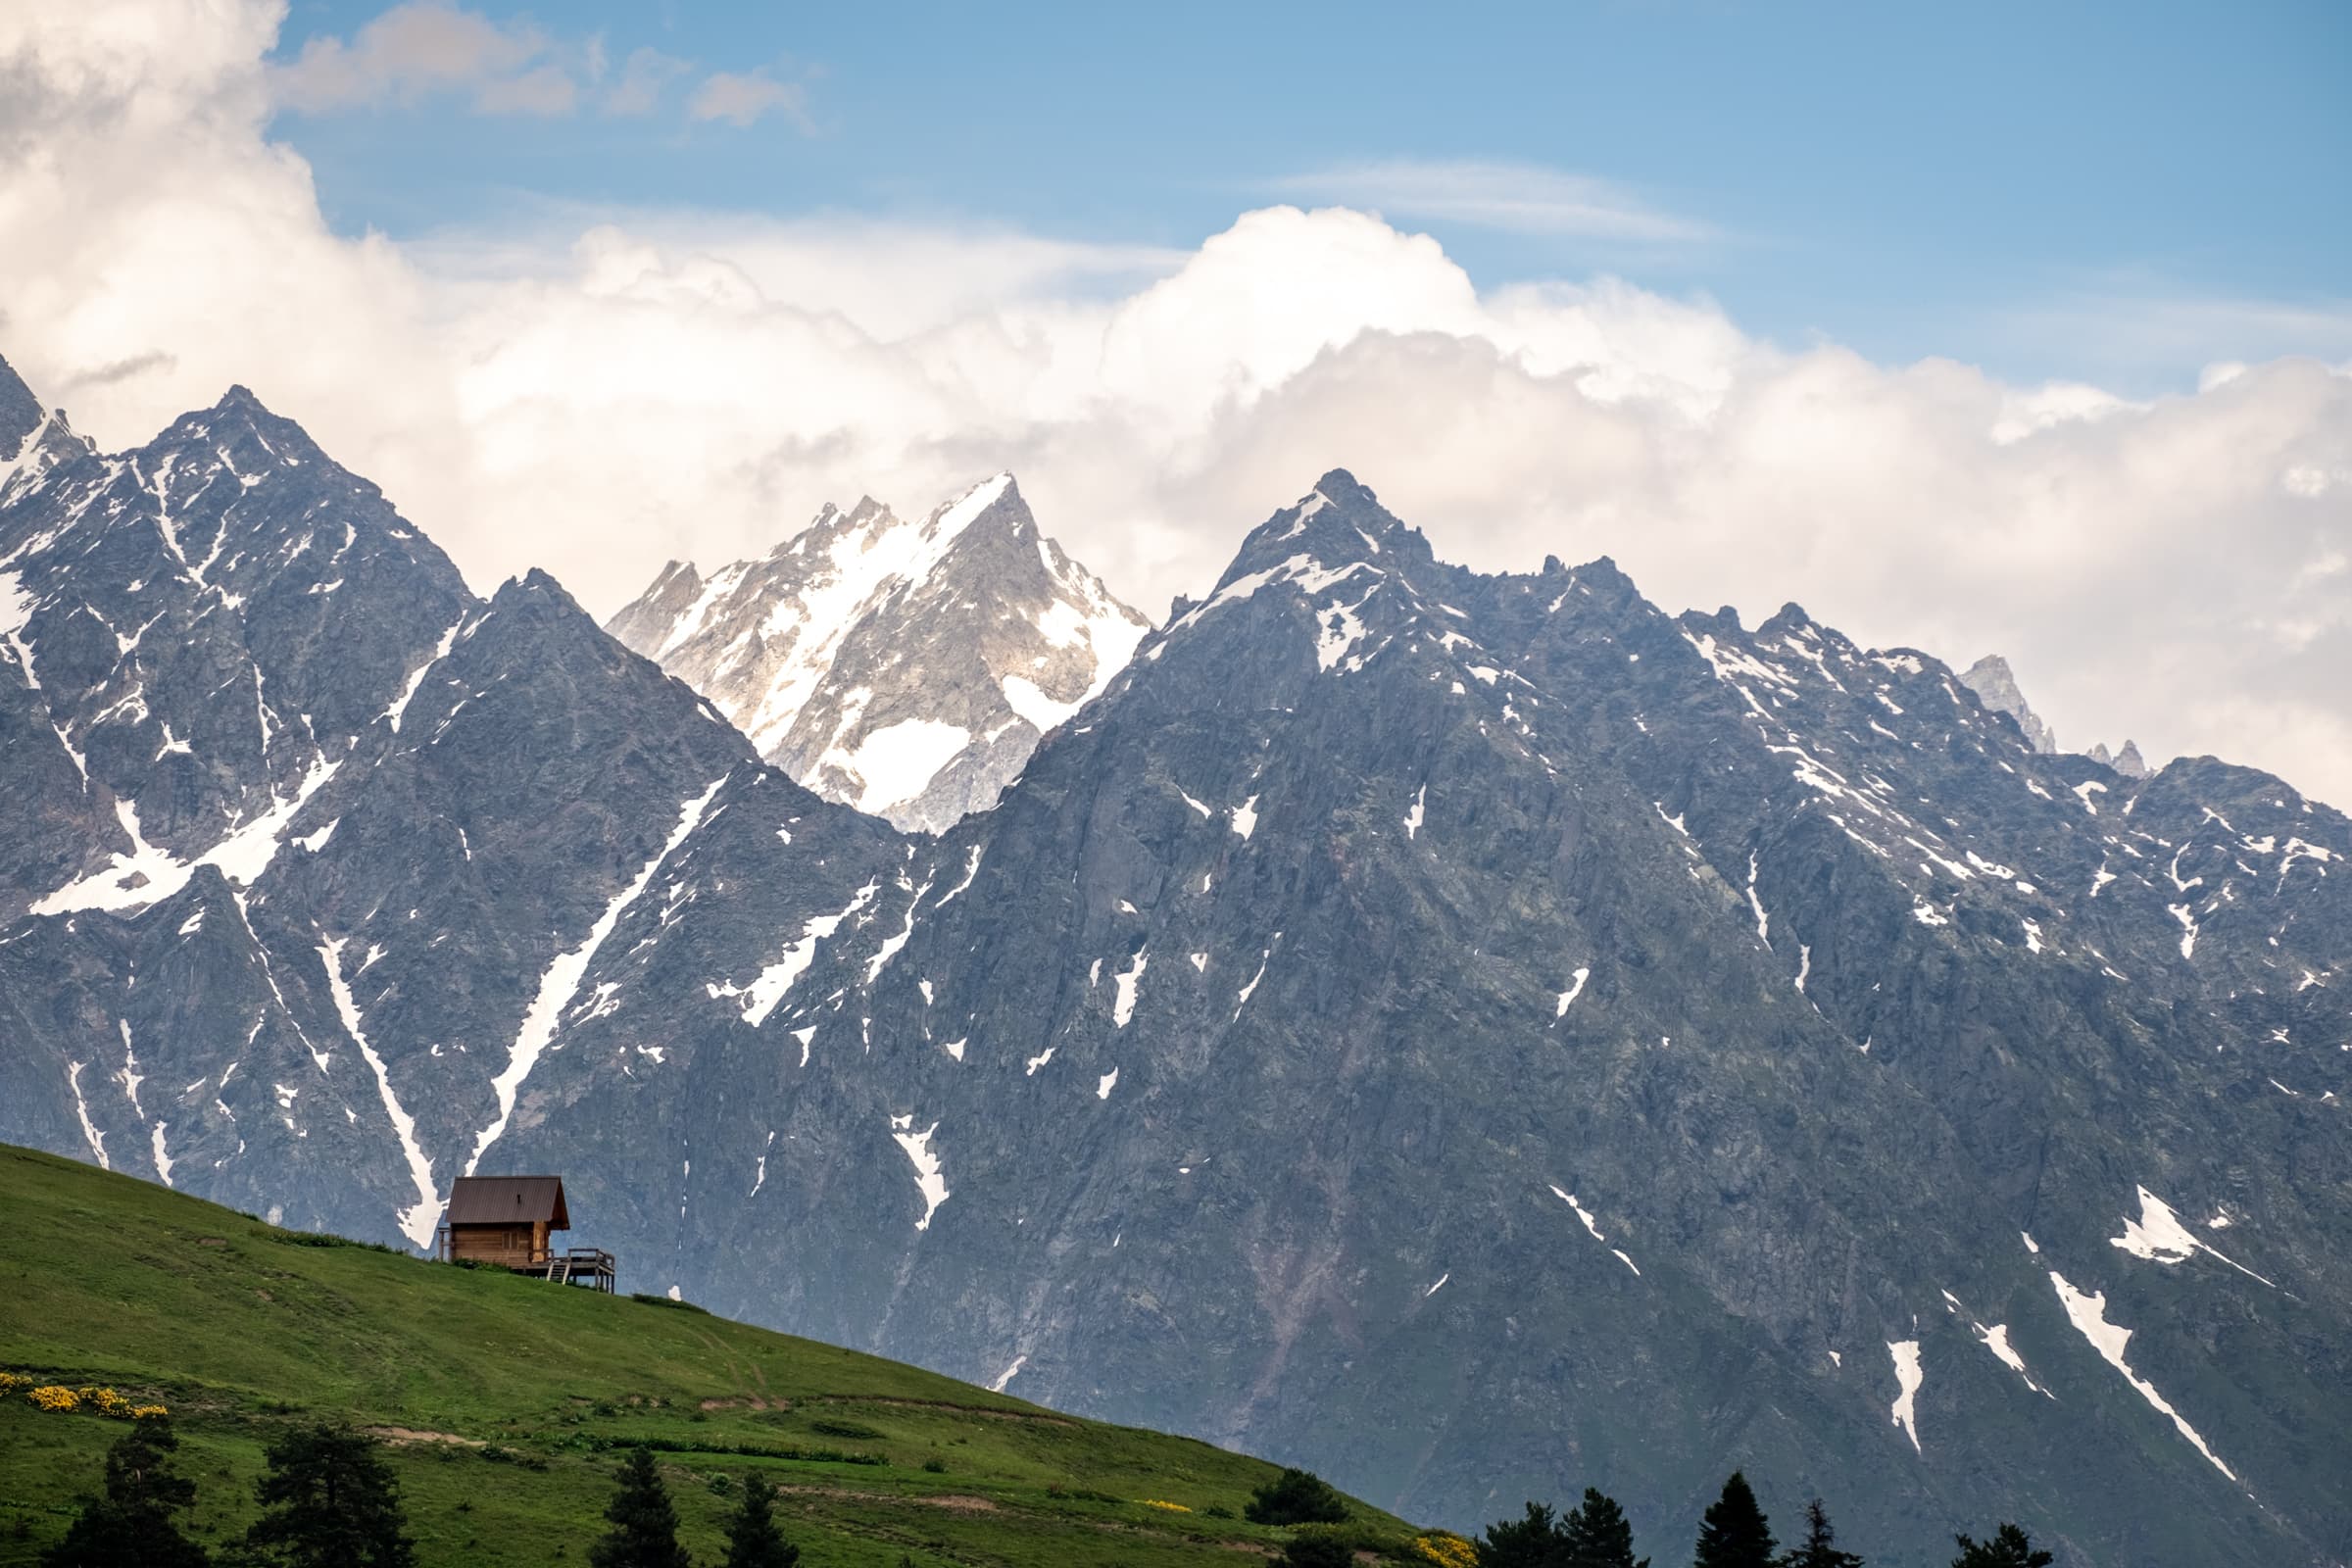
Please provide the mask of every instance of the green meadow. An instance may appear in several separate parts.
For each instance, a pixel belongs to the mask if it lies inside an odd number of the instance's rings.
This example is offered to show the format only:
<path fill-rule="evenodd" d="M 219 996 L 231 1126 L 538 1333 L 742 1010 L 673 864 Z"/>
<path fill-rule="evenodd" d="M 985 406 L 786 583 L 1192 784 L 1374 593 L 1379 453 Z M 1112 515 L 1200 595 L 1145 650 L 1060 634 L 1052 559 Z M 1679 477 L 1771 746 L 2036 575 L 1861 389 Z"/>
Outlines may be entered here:
<path fill-rule="evenodd" d="M 218 1546 L 251 1523 L 265 1446 L 292 1422 L 343 1421 L 380 1436 L 398 1478 L 421 1564 L 443 1565 L 580 1563 L 598 1532 L 621 1447 L 653 1446 L 697 1562 L 716 1562 L 732 1489 L 757 1472 L 782 1489 L 777 1511 L 808 1567 L 1264 1563 L 1289 1535 L 1243 1518 L 1251 1490 L 1279 1473 L 1269 1464 L 1184 1438 L 1083 1421 L 899 1363 L 743 1325 L 673 1303 L 603 1295 L 277 1229 L 243 1214 L 62 1158 L 0 1145 L 0 1367 L 42 1384 L 113 1388 L 135 1402 L 165 1404 L 180 1440 L 179 1468 L 199 1486 L 190 1534 Z M 0 1565 L 29 1563 L 64 1531 L 123 1423 L 94 1413 L 42 1411 L 19 1389 L 0 1400 Z M 1358 1504 L 1352 1532 L 1369 1555 L 1427 1563 L 1404 1523 Z"/>

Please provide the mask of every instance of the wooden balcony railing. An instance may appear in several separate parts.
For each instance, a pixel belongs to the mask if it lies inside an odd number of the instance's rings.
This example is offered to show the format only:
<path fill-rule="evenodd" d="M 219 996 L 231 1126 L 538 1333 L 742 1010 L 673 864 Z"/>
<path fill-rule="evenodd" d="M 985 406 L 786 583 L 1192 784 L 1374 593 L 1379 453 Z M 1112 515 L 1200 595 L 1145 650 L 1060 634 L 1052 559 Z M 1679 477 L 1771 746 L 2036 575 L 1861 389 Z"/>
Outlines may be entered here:
<path fill-rule="evenodd" d="M 435 1256 L 442 1261 L 483 1264 L 565 1284 L 580 1284 L 610 1295 L 616 1287 L 616 1257 L 602 1249 L 498 1245 L 478 1238 L 466 1240 L 462 1249 L 446 1225 L 436 1235 Z"/>

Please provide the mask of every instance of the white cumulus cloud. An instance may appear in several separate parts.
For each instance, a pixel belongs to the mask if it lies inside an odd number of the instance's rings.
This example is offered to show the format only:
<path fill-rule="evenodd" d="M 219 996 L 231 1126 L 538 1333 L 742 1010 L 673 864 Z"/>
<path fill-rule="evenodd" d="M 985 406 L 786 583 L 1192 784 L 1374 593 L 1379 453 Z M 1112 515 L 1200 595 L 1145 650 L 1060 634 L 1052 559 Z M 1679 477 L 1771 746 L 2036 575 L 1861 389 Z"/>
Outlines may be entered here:
<path fill-rule="evenodd" d="M 870 492 L 912 511 L 1000 466 L 1014 467 L 1047 528 L 1147 611 L 1212 583 L 1243 532 L 1333 465 L 1349 466 L 1451 558 L 1492 569 L 1611 554 L 1667 609 L 1733 603 L 1753 618 L 1791 599 L 1868 642 L 1914 645 L 1959 663 L 1998 650 L 2070 745 L 2135 737 L 2152 758 L 2204 751 L 2273 769 L 2327 799 L 2352 799 L 2352 373 L 2256 347 L 2192 390 L 2127 400 L 2085 382 L 2015 385 L 1956 360 L 1883 366 L 1834 344 L 1781 345 L 1754 336 L 1705 297 L 1673 298 L 1614 279 L 1479 287 L 1435 240 L 1348 207 L 1262 209 L 1188 250 L 1073 243 L 974 225 L 530 208 L 488 227 L 407 243 L 331 232 L 302 159 L 268 135 L 277 6 L 265 0 L 93 0 L 0 12 L 0 354 L 105 444 L 127 445 L 240 380 L 390 493 L 481 584 L 544 564 L 600 614 L 628 599 L 670 555 L 712 563 L 765 550 L 830 500 Z M 550 59 L 498 56 L 510 81 Z"/>

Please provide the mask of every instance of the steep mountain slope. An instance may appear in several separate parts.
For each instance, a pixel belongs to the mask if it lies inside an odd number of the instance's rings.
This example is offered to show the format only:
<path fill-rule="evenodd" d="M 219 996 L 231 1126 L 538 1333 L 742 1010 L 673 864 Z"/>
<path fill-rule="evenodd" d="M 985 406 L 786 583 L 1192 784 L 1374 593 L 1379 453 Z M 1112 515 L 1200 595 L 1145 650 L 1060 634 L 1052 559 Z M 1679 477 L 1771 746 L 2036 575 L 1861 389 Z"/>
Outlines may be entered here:
<path fill-rule="evenodd" d="M 0 694 L 14 714 L 9 780 L 39 806 L 0 827 L 0 860 L 24 870 L 0 890 L 0 908 L 26 912 L 0 939 L 0 1131 L 311 1225 L 429 1242 L 447 1182 L 482 1156 L 512 1123 L 543 1114 L 533 1072 L 568 1018 L 606 1005 L 644 960 L 613 930 L 665 909 L 656 873 L 743 791 L 767 791 L 826 827 L 827 864 L 810 879 L 784 850 L 744 859 L 760 877 L 744 915 L 787 920 L 858 867 L 897 863 L 896 836 L 767 770 L 707 702 L 604 636 L 552 580 L 537 572 L 477 601 L 438 550 L 287 422 L 235 392 L 134 453 L 107 458 L 42 427 L 61 459 L 22 466 L 0 496 L 0 561 L 19 610 Z"/>
<path fill-rule="evenodd" d="M 0 830 L 16 915 L 0 931 L 0 1133 L 355 1235 L 428 1235 L 439 1191 L 467 1166 L 557 1169 L 646 1284 L 1064 1405 L 1303 1458 L 1397 1510 L 1461 1526 L 1592 1483 L 1625 1497 L 1646 1540 L 1680 1540 L 1735 1463 L 1780 1497 L 1822 1492 L 1872 1561 L 1926 1564 L 1949 1531 L 2017 1515 L 2082 1563 L 2340 1560 L 2352 1544 L 2334 1460 L 2352 1445 L 2346 971 L 2352 970 L 2352 822 L 2271 777 L 2197 758 L 2137 781 L 2086 758 L 2040 754 L 1929 656 L 1859 648 L 1791 606 L 1763 626 L 1657 611 L 1607 562 L 1493 577 L 1451 566 L 1340 471 L 1252 532 L 1211 597 L 1181 612 L 1027 760 L 994 808 L 913 837 L 794 785 L 682 683 L 609 639 L 537 573 L 484 602 L 426 594 L 437 556 L 387 509 L 378 537 L 410 565 L 332 589 L 346 480 L 254 548 L 280 565 L 232 590 L 170 588 L 227 627 L 252 604 L 331 598 L 388 647 L 373 688 L 246 720 L 258 761 L 213 760 L 196 706 L 147 699 L 154 736 L 103 747 L 120 692 L 210 691 L 177 664 L 217 658 L 229 693 L 330 690 L 333 645 L 231 639 L 88 636 L 183 514 L 150 462 L 92 455 L 50 421 L 0 503 L 0 566 L 34 587 L 7 702 L 12 780 L 39 808 Z M 151 773 L 197 763 L 224 804 L 173 813 Z M 322 468 L 234 466 L 253 508 Z M 1012 500 L 1008 485 L 939 548 L 944 563 Z M 957 592 L 946 564 L 902 592 Z"/>
<path fill-rule="evenodd" d="M 1010 474 L 998 474 L 916 522 L 905 522 L 868 497 L 847 514 L 829 506 L 807 528 L 760 561 L 735 563 L 704 580 L 691 564 L 673 562 L 606 629 L 710 697 L 770 761 L 823 796 L 886 817 L 905 829 L 937 831 L 993 803 L 1043 735 L 1097 693 L 1124 663 L 1149 624 L 1040 532 Z"/>
<path fill-rule="evenodd" d="M 929 1373 L 671 1306 L 406 1259 L 267 1227 L 237 1213 L 26 1151 L 0 1148 L 13 1307 L 0 1324 L 0 1363 L 44 1382 L 114 1386 L 172 1410 L 182 1472 L 198 1482 L 197 1535 L 222 1542 L 250 1523 L 263 1446 L 294 1420 L 341 1419 L 381 1432 L 426 1567 L 550 1561 L 550 1537 L 580 1554 L 612 1493 L 612 1444 L 652 1441 L 697 1561 L 720 1562 L 732 1483 L 756 1473 L 780 1486 L 779 1522 L 811 1563 L 891 1565 L 911 1548 L 930 1560 L 1076 1564 L 1227 1564 L 1279 1543 L 1285 1533 L 1236 1518 L 1272 1467 L 1191 1441 L 1086 1423 Z M 0 1395 L 0 1564 L 31 1563 L 62 1530 L 76 1494 L 89 1489 L 121 1425 L 88 1413 L 41 1413 L 21 1393 Z M 1358 1504 L 1363 1529 L 1409 1553 L 1409 1531 Z"/>
<path fill-rule="evenodd" d="M 772 1014 L 807 1053 L 762 1107 L 749 1040 L 696 1059 L 728 1088 L 665 1126 L 695 1146 L 675 1209 L 648 1215 L 696 1294 L 1062 1402 L 1307 1457 L 1396 1506 L 1461 1523 L 1589 1481 L 1630 1498 L 1643 1529 L 1679 1536 L 1735 1462 L 1787 1495 L 1839 1495 L 1875 1561 L 1936 1561 L 1923 1545 L 1994 1511 L 2026 1515 L 2086 1561 L 2321 1560 L 2345 1526 L 2327 1457 L 2342 1449 L 2347 1259 L 2343 1145 L 2346 820 L 2263 775 L 2193 760 L 2138 785 L 2080 758 L 2041 758 L 1925 655 L 1861 651 L 1792 608 L 1751 634 L 1726 616 L 1664 616 L 1607 564 L 1490 579 L 1445 565 L 1345 474 L 1254 532 L 1214 596 L 1176 618 L 1078 722 L 1052 737 L 997 808 L 951 831 L 894 889 L 913 912 L 806 934 L 807 962 Z M 599 1125 L 642 1103 L 611 1073 L 579 1105 Z M 518 1146 L 553 1160 L 564 1132 L 549 1122 Z"/>
<path fill-rule="evenodd" d="M 235 388 L 213 409 L 184 416 L 144 448 L 103 457 L 52 416 L 28 437 L 0 492 L 0 632 L 12 656 L 6 698 L 23 743 L 8 747 L 8 779 L 61 814 L 54 823 L 7 833 L 0 857 L 23 872 L 0 895 L 0 914 L 20 913 L 34 889 L 48 912 L 144 903 L 202 863 L 249 885 L 276 854 L 282 828 L 345 763 L 358 735 L 394 705 L 424 650 L 457 622 L 468 596 L 448 559 L 402 521 L 373 486 L 336 466 L 296 427 Z M 0 406 L 30 400 L 22 383 L 0 364 Z"/>

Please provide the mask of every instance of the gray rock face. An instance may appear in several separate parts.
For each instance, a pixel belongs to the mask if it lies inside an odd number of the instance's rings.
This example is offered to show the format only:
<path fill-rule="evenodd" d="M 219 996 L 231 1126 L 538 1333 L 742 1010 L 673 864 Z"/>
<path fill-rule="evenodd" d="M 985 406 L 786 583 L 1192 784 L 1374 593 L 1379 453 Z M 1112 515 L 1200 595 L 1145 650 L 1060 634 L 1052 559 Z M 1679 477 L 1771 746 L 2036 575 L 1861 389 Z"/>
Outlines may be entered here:
<path fill-rule="evenodd" d="M 1734 1463 L 1783 1496 L 1836 1491 L 1874 1560 L 1924 1564 L 1968 1520 L 2026 1513 L 2084 1560 L 2306 1560 L 2341 1522 L 2318 1454 L 2345 1441 L 2327 1374 L 2345 1343 L 2344 1290 L 2341 1022 L 2319 998 L 2346 971 L 2345 819 L 2272 780 L 2205 760 L 2135 787 L 2082 760 L 2040 757 L 1925 655 L 1860 649 L 1791 607 L 1752 634 L 1723 616 L 1664 616 L 1607 563 L 1495 579 L 1446 566 L 1343 473 L 1253 533 L 1216 593 L 1154 637 L 1081 722 L 1051 737 L 999 808 L 950 832 L 916 877 L 915 915 L 821 953 L 777 1018 L 811 1030 L 809 1081 L 733 1147 L 809 1150 L 687 1208 L 756 1286 L 711 1269 L 688 1293 L 1115 1417 L 1171 1426 L 1310 1461 L 1410 1513 L 1464 1525 L 1588 1482 L 1629 1498 L 1650 1540 L 1676 1541 Z"/>
<path fill-rule="evenodd" d="M 1039 531 L 1010 475 L 1000 474 L 910 524 L 868 497 L 847 514 L 832 507 L 761 561 L 735 563 L 704 580 L 692 565 L 673 562 L 606 629 L 706 694 L 750 736 L 764 758 L 822 796 L 885 817 L 906 830 L 941 831 L 968 812 L 991 806 L 1047 732 L 1096 694 L 1123 664 L 1149 625 Z"/>
<path fill-rule="evenodd" d="M 562 1170 L 580 1225 L 643 1288 L 945 1369 L 1088 1413 L 1180 1429 L 1308 1464 L 1411 1516 L 1465 1527 L 1592 1484 L 1624 1498 L 1648 1550 L 1669 1553 L 1734 1465 L 1782 1512 L 1818 1491 L 1875 1564 L 1940 1564 L 1951 1531 L 2017 1517 L 2072 1563 L 2322 1562 L 2343 1555 L 2342 1453 L 2352 1448 L 2352 1152 L 2341 988 L 2352 971 L 2352 822 L 2266 774 L 2187 758 L 2148 779 L 2035 749 L 1934 659 L 1858 647 L 1791 605 L 1762 626 L 1657 611 L 1609 561 L 1490 577 L 1450 565 L 1342 471 L 1251 532 L 1214 594 L 1177 616 L 982 809 L 936 837 L 907 835 L 795 785 L 684 683 L 602 634 L 541 574 L 474 600 L 380 500 L 321 467 L 265 418 L 255 431 L 298 465 L 256 464 L 225 403 L 182 461 L 223 429 L 241 492 L 223 554 L 142 455 L 75 455 L 0 496 L 0 562 L 34 607 L 0 672 L 17 812 L 0 822 L 11 912 L 0 930 L 0 1133 L 299 1222 L 414 1241 L 466 1168 Z M 111 632 L 151 566 L 191 609 L 124 649 Z M 360 662 L 251 611 L 315 598 L 342 607 Z M 208 678 L 236 698 L 237 726 L 198 731 Z M 136 675 L 148 714 L 100 717 Z"/>
<path fill-rule="evenodd" d="M 14 465 L 25 454 L 33 435 L 45 421 L 47 414 L 33 393 L 4 359 L 0 357 L 0 461 Z"/>
<path fill-rule="evenodd" d="M 0 823 L 0 906 L 12 921 L 0 955 L 0 1137 L 49 1146 L 303 1224 L 428 1243 L 448 1181 L 544 1109 L 532 1069 L 570 1016 L 608 1004 L 643 953 L 609 946 L 630 913 L 662 906 L 655 876 L 695 828 L 726 809 L 729 779 L 844 823 L 823 833 L 829 861 L 805 890 L 791 865 L 763 864 L 752 904 L 782 919 L 859 862 L 896 863 L 896 837 L 771 775 L 709 704 L 601 632 L 552 580 L 537 572 L 478 601 L 443 556 L 366 483 L 332 465 L 296 427 L 235 391 L 138 451 L 109 458 L 69 442 L 57 461 L 21 468 L 0 494 L 0 566 L 14 619 L 0 680 L 9 782 L 30 806 Z"/>
<path fill-rule="evenodd" d="M 348 760 L 358 736 L 389 710 L 437 636 L 455 628 L 469 595 L 442 552 L 403 521 L 373 486 L 335 466 L 300 431 L 236 387 L 213 409 L 184 416 L 147 446 L 117 456 L 98 455 L 54 416 L 42 425 L 0 492 L 0 621 L 14 661 L 13 701 L 24 744 L 9 746 L 6 769 L 66 832 L 10 834 L 0 854 L 25 869 L 0 892 L 0 911 L 63 911 L 151 903 L 163 885 L 207 862 L 249 886 L 282 847 L 284 828 Z"/>
<path fill-rule="evenodd" d="M 1980 659 L 1959 676 L 1960 682 L 1976 694 L 1987 709 L 2012 716 L 2034 751 L 2046 755 L 2058 752 L 2057 738 L 2049 726 L 2034 713 L 2027 702 L 2005 658 L 1995 655 Z"/>
<path fill-rule="evenodd" d="M 2149 770 L 2134 742 L 2127 740 L 2120 756 L 2111 755 L 2103 743 L 2095 743 L 2085 755 L 2089 760 L 2128 777 L 2136 779 L 2148 777 Z"/>

